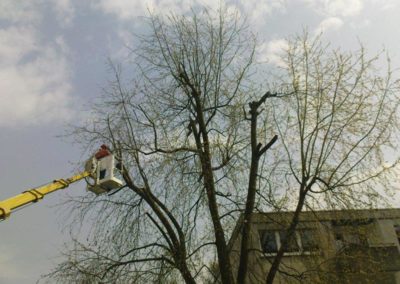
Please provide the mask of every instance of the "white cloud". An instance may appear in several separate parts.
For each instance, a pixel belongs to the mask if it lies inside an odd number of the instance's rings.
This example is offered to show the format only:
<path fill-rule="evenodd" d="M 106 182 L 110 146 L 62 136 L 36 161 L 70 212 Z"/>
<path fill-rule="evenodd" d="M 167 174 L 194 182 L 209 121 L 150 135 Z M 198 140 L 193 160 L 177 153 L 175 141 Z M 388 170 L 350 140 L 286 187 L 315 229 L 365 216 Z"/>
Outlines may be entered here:
<path fill-rule="evenodd" d="M 168 0 L 116 0 L 112 1 L 106 0 L 101 0 L 99 1 L 93 1 L 93 6 L 98 8 L 105 13 L 112 14 L 123 20 L 131 20 L 137 17 L 147 15 L 149 11 L 155 13 L 161 12 L 166 13 L 172 12 L 173 13 L 180 14 L 188 12 L 194 7 L 200 5 L 213 9 L 218 9 L 220 5 L 219 1 L 211 0 L 188 0 L 184 1 Z"/>
<path fill-rule="evenodd" d="M 376 5 L 380 5 L 379 6 L 381 10 L 387 10 L 395 8 L 400 4 L 398 0 L 370 0 L 372 4 Z"/>
<path fill-rule="evenodd" d="M 0 3 L 0 19 L 8 21 L 12 23 L 27 23 L 31 25 L 35 24 L 40 21 L 42 17 L 38 9 L 35 9 L 35 5 L 40 6 L 42 1 L 34 1 L 37 3 L 32 3 L 31 1 L 17 0 L 2 0 Z"/>
<path fill-rule="evenodd" d="M 112 1 L 108 0 L 95 1 L 93 5 L 106 13 L 113 14 L 119 18 L 125 20 L 134 18 L 140 16 L 146 15 L 148 10 L 156 13 L 161 12 L 165 13 L 172 12 L 177 14 L 188 13 L 193 7 L 200 6 L 204 6 L 216 10 L 221 6 L 226 6 L 229 10 L 236 6 L 246 14 L 251 22 L 257 24 L 261 21 L 265 20 L 265 16 L 269 15 L 274 10 L 284 11 L 286 7 L 286 0 L 278 0 L 260 1 L 254 0 L 242 1 L 238 3 L 231 1 L 221 2 L 213 0 L 189 0 L 185 1 L 165 0 L 146 0 L 142 1 L 134 0 L 116 0 Z"/>
<path fill-rule="evenodd" d="M 35 31 L 31 28 L 24 28 L 26 27 L 19 28 L 15 27 L 11 27 L 7 29 L 0 29 L 0 55 L 1 53 L 0 62 L 0 66 L 9 65 L 17 63 L 23 56 L 27 51 L 33 51 L 38 50 L 37 41 L 36 43 L 35 36 L 36 38 Z"/>
<path fill-rule="evenodd" d="M 334 30 L 335 31 L 340 29 L 343 25 L 343 20 L 337 17 L 331 17 L 324 19 L 318 26 L 315 31 L 315 33 L 320 34 L 318 33 L 325 32 L 326 32 L 330 30 Z"/>
<path fill-rule="evenodd" d="M 284 12 L 286 9 L 286 1 L 282 0 L 259 1 L 257 0 L 248 0 L 246 1 L 242 1 L 241 4 L 244 13 L 248 18 L 250 22 L 253 26 L 255 25 L 260 26 L 264 24 L 267 18 L 273 11 L 277 11 Z"/>
<path fill-rule="evenodd" d="M 30 125 L 39 123 L 54 122 L 70 118 L 69 106 L 73 100 L 68 96 L 72 86 L 68 83 L 69 76 L 68 68 L 61 40 L 57 43 L 49 44 L 45 44 L 38 42 L 34 31 L 27 29 L 9 28 L 0 30 L 0 58 L 3 58 L 0 62 L 0 88 L 2 91 L 0 95 L 0 126 Z"/>
<path fill-rule="evenodd" d="M 258 57 L 260 61 L 266 61 L 271 64 L 273 64 L 280 67 L 285 67 L 285 64 L 281 57 L 287 49 L 288 48 L 288 44 L 287 40 L 283 39 L 276 39 L 263 44 L 259 47 Z"/>
<path fill-rule="evenodd" d="M 62 27 L 67 27 L 71 25 L 74 17 L 75 15 L 75 10 L 71 0 L 51 0 L 53 10 L 54 10 L 57 16 L 58 21 Z"/>
<path fill-rule="evenodd" d="M 168 0 L 113 0 L 114 1 L 106 0 L 101 0 L 99 1 L 93 1 L 93 6 L 99 9 L 105 13 L 112 14 L 123 20 L 131 20 L 141 16 L 147 15 L 149 11 L 153 13 L 157 13 L 161 12 L 165 14 L 171 12 L 177 14 L 181 14 L 189 12 L 193 7 L 200 6 L 208 7 L 208 8 L 216 10 L 220 7 L 219 1 L 211 0 L 188 0 L 184 1 Z M 227 8 L 233 5 L 226 4 Z M 283 1 L 281 0 L 273 0 L 276 1 Z"/>
<path fill-rule="evenodd" d="M 303 0 L 309 5 L 317 12 L 327 16 L 340 16 L 344 17 L 349 16 L 355 16 L 359 14 L 363 8 L 363 0 Z"/>
<path fill-rule="evenodd" d="M 123 20 L 133 19 L 140 16 L 146 15 L 148 11 L 156 12 L 161 11 L 173 11 L 177 13 L 182 12 L 186 7 L 190 7 L 190 3 L 186 3 L 184 4 L 177 1 L 169 0 L 163 0 L 159 1 L 153 0 L 146 0 L 142 1 L 134 0 L 115 0 L 111 1 L 107 0 L 102 0 L 100 1 L 95 1 L 93 5 L 106 13 L 112 14 Z"/>
<path fill-rule="evenodd" d="M 38 7 L 26 5 L 19 1 L 2 1 L 0 6 L 5 9 L 0 11 L 0 17 L 4 22 L 3 27 L 0 27 L 0 119 L 0 127 L 16 127 L 46 123 L 55 123 L 70 119 L 73 115 L 71 108 L 73 100 L 70 94 L 72 87 L 70 83 L 70 73 L 68 61 L 68 49 L 61 37 L 54 39 L 50 42 L 44 40 L 38 29 L 41 18 L 40 4 Z M 21 9 L 17 6 L 21 4 Z"/>
<path fill-rule="evenodd" d="M 43 20 L 43 15 L 42 11 L 47 7 L 51 9 L 55 13 L 57 22 L 63 27 L 66 27 L 70 25 L 75 15 L 75 11 L 73 3 L 69 0 L 38 0 L 34 1 L 14 0 L 2 0 L 0 3 L 0 19 L 4 20 L 12 24 L 26 24 L 30 26 L 35 26 Z"/>

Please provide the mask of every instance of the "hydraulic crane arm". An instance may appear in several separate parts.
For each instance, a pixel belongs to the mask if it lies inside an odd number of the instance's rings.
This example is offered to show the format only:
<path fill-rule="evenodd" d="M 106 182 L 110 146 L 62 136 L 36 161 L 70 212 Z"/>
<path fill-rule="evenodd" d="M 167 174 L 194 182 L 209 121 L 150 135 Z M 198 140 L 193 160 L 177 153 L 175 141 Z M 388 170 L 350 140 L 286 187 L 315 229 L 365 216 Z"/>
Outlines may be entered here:
<path fill-rule="evenodd" d="M 92 173 L 88 171 L 85 171 L 66 179 L 62 179 L 54 180 L 53 182 L 43 186 L 26 191 L 18 195 L 2 201 L 0 201 L 0 220 L 7 218 L 12 212 L 14 210 L 22 206 L 39 201 L 46 195 L 53 192 L 67 187 L 71 184 L 91 175 Z"/>
<path fill-rule="evenodd" d="M 67 187 L 71 184 L 83 179 L 87 177 L 91 178 L 92 182 L 87 184 L 87 190 L 92 192 L 97 195 L 109 192 L 114 189 L 119 188 L 123 185 L 123 181 L 120 179 L 122 166 L 121 165 L 121 161 L 116 159 L 107 146 L 103 144 L 100 150 L 88 160 L 85 165 L 85 171 L 66 179 L 59 179 L 45 185 L 25 191 L 20 194 L 2 201 L 0 199 L 0 221 L 9 217 L 13 210 L 26 205 L 40 201 L 46 195 L 53 192 Z"/>

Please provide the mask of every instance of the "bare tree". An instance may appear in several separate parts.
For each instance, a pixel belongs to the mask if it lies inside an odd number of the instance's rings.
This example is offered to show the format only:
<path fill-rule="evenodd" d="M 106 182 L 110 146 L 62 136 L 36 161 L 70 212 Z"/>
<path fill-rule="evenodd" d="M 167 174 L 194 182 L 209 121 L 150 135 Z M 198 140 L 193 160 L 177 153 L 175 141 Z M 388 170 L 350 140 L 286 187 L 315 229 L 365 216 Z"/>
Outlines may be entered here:
<path fill-rule="evenodd" d="M 52 276 L 63 278 L 66 267 L 80 273 L 94 270 L 91 274 L 103 281 L 122 281 L 132 277 L 138 277 L 143 281 L 154 281 L 162 273 L 167 274 L 176 269 L 186 283 L 192 283 L 203 274 L 214 269 L 206 267 L 216 253 L 220 279 L 224 283 L 235 282 L 227 247 L 227 233 L 241 210 L 245 194 L 239 184 L 243 184 L 244 172 L 237 176 L 237 168 L 247 167 L 247 162 L 241 161 L 251 155 L 247 151 L 250 141 L 247 121 L 242 118 L 243 108 L 253 97 L 251 117 L 253 151 L 257 160 L 274 143 L 276 137 L 263 147 L 257 144 L 255 128 L 258 108 L 268 97 L 275 96 L 268 92 L 263 97 L 250 81 L 254 56 L 255 40 L 243 21 L 235 14 L 220 13 L 214 14 L 205 12 L 190 17 L 170 16 L 166 18 L 151 16 L 148 22 L 152 32 L 140 38 L 142 44 L 134 50 L 137 72 L 132 89 L 126 89 L 118 67 L 112 66 L 115 78 L 108 93 L 95 111 L 96 122 L 75 130 L 75 136 L 92 143 L 107 141 L 121 156 L 125 167 L 124 178 L 128 191 L 121 191 L 109 198 L 85 197 L 73 204 L 81 211 L 80 219 L 97 209 L 93 237 L 99 245 L 92 249 L 93 243 L 81 244 L 78 257 L 58 268 Z M 118 245 L 111 247 L 102 247 L 113 239 Z M 255 181 L 252 187 L 254 201 Z M 256 177 L 254 169 L 251 176 Z"/>
<path fill-rule="evenodd" d="M 288 41 L 287 49 L 281 63 L 282 69 L 284 73 L 282 83 L 292 95 L 274 103 L 274 110 L 269 119 L 273 119 L 281 137 L 281 148 L 276 150 L 275 154 L 281 155 L 279 163 L 274 170 L 273 178 L 282 181 L 281 185 L 286 185 L 286 196 L 292 197 L 289 203 L 294 205 L 295 212 L 287 230 L 287 236 L 273 261 L 267 279 L 267 283 L 272 283 L 288 242 L 296 229 L 299 213 L 306 207 L 313 209 L 322 208 L 347 208 L 370 207 L 390 189 L 390 181 L 394 179 L 392 168 L 399 163 L 397 159 L 385 160 L 385 152 L 396 150 L 398 134 L 398 101 L 399 81 L 393 80 L 389 62 L 387 72 L 382 75 L 378 73 L 379 56 L 368 58 L 363 48 L 353 54 L 332 49 L 322 43 L 320 37 L 311 38 L 306 34 Z M 278 169 L 282 175 L 275 174 Z M 277 190 L 285 190 L 283 186 Z"/>
<path fill-rule="evenodd" d="M 295 209 L 285 239 L 273 262 L 266 281 L 272 284 L 290 238 L 295 233 L 299 213 L 306 207 L 312 208 L 312 200 L 325 198 L 326 207 L 357 206 L 357 200 L 369 204 L 379 193 L 374 186 L 379 182 L 383 192 L 389 166 L 383 166 L 383 148 L 392 145 L 397 119 L 397 86 L 392 82 L 390 69 L 386 77 L 378 76 L 373 68 L 376 58 L 366 59 L 363 50 L 356 54 L 344 54 L 321 45 L 320 39 L 296 38 L 290 42 L 273 89 L 265 90 L 266 82 L 256 83 L 255 39 L 238 15 L 225 12 L 214 13 L 207 11 L 191 16 L 149 17 L 150 32 L 140 39 L 141 45 L 132 51 L 135 56 L 135 75 L 131 82 L 124 81 L 119 66 L 111 65 L 115 80 L 111 81 L 101 101 L 93 110 L 93 120 L 82 127 L 75 128 L 73 133 L 79 142 L 90 148 L 99 143 L 109 143 L 122 160 L 124 166 L 123 177 L 127 187 L 102 197 L 87 195 L 71 199 L 70 204 L 79 214 L 73 219 L 79 230 L 89 235 L 86 242 L 76 240 L 66 258 L 49 276 L 61 282 L 80 281 L 116 283 L 180 282 L 193 283 L 211 277 L 223 283 L 245 283 L 248 275 L 249 239 L 252 214 L 255 210 Z M 243 221 L 240 261 L 237 272 L 231 262 L 227 238 L 240 217 Z M 361 195 L 356 199 L 352 197 L 355 192 Z M 267 151 L 275 144 L 273 151 Z"/>

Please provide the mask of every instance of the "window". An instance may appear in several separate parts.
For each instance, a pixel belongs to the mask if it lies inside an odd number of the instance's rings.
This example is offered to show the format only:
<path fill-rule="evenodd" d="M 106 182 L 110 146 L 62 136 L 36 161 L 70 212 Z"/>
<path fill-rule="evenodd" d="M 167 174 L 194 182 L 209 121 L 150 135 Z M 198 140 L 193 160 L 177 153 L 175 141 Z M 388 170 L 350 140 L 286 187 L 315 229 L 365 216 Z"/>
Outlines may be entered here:
<path fill-rule="evenodd" d="M 101 180 L 105 178 L 106 174 L 106 169 L 102 169 L 100 170 L 99 179 Z"/>
<path fill-rule="evenodd" d="M 263 252 L 268 253 L 275 253 L 279 250 L 278 249 L 275 232 L 273 231 L 264 231 L 261 236 L 261 240 L 262 248 Z"/>
<path fill-rule="evenodd" d="M 307 253 L 318 250 L 318 245 L 315 238 L 315 230 L 306 229 L 296 231 L 294 235 L 289 239 L 288 245 L 285 252 L 290 253 Z M 266 230 L 264 231 L 260 231 L 260 239 L 262 251 L 267 254 L 276 254 L 282 243 L 285 239 L 287 235 L 287 231 L 280 231 Z"/>
<path fill-rule="evenodd" d="M 318 250 L 318 246 L 317 242 L 315 238 L 315 232 L 312 230 L 300 230 L 299 233 L 303 251 L 314 251 Z"/>
<path fill-rule="evenodd" d="M 288 241 L 287 248 L 286 246 L 285 252 L 296 252 L 300 251 L 300 247 L 297 239 L 296 232 L 295 233 L 295 234 L 291 236 L 289 240 Z M 287 237 L 287 231 L 279 231 L 279 236 L 281 244 Z"/>
<path fill-rule="evenodd" d="M 367 221 L 353 220 L 349 220 L 344 219 L 340 220 L 336 220 L 332 221 L 332 228 L 334 235 L 336 248 L 338 251 L 348 247 L 355 247 L 368 246 L 368 235 L 371 228 L 369 225 L 373 222 L 373 219 L 368 219 L 368 224 Z"/>

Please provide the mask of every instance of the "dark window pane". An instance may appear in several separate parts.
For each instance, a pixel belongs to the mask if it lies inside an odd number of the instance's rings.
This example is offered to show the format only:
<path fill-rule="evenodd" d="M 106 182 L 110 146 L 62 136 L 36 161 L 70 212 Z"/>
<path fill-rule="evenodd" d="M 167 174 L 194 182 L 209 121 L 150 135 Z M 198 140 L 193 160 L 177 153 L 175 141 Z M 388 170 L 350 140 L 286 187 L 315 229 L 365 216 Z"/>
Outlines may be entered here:
<path fill-rule="evenodd" d="M 260 235 L 261 244 L 263 252 L 266 253 L 276 253 L 277 251 L 277 245 L 274 231 L 262 231 Z"/>
<path fill-rule="evenodd" d="M 106 169 L 104 169 L 100 170 L 99 180 L 100 179 L 101 180 L 105 178 L 106 174 Z"/>
<path fill-rule="evenodd" d="M 299 231 L 302 244 L 302 247 L 303 251 L 314 251 L 318 249 L 318 245 L 315 238 L 315 231 L 311 230 L 302 230 L 300 231 Z"/>
<path fill-rule="evenodd" d="M 299 247 L 297 243 L 295 234 L 293 234 L 290 238 L 287 245 L 286 249 L 283 250 L 286 252 L 297 252 L 299 251 Z M 281 246 L 282 245 L 287 236 L 287 232 L 285 231 L 280 231 L 279 233 L 281 242 Z"/>

